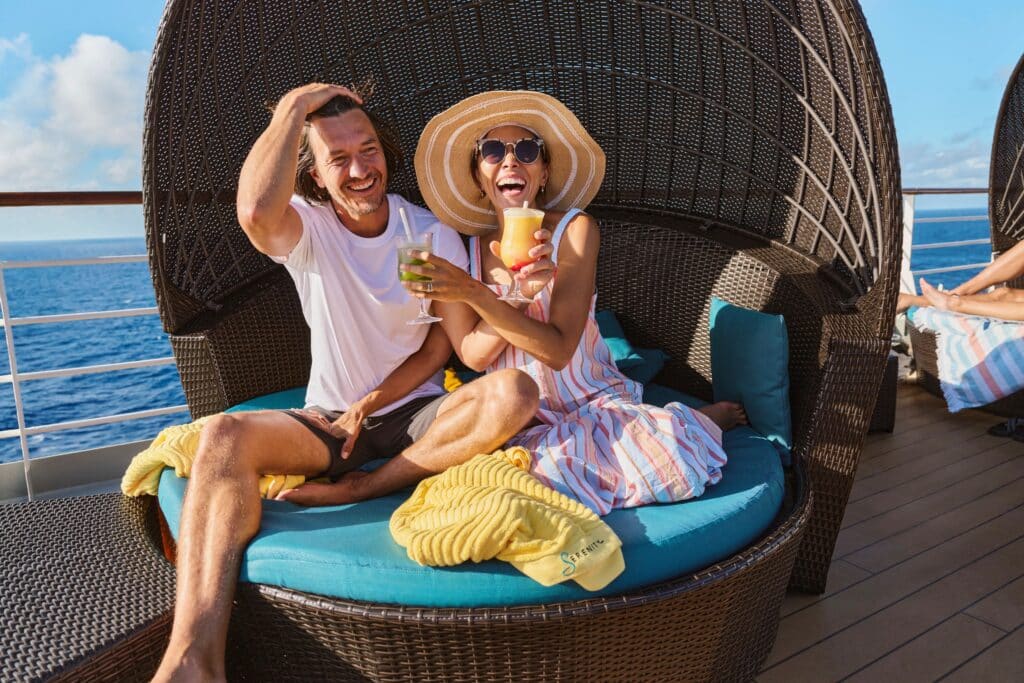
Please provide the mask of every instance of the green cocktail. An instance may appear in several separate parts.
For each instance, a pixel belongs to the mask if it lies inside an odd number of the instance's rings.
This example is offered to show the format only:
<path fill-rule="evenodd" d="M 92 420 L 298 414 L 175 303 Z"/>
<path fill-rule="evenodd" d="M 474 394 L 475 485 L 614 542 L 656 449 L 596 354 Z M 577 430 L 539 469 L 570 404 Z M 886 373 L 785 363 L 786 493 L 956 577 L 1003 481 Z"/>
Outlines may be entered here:
<path fill-rule="evenodd" d="M 412 252 L 425 251 L 430 251 L 430 244 L 403 242 L 398 249 L 398 258 L 399 266 L 403 265 L 415 265 L 420 266 L 427 263 L 420 259 L 412 257 Z M 404 271 L 399 268 L 399 277 L 401 281 L 429 281 L 431 278 L 413 273 Z"/>
<path fill-rule="evenodd" d="M 407 265 L 422 266 L 427 264 L 424 260 L 413 257 L 414 253 L 423 252 L 432 253 L 433 237 L 432 231 L 422 235 L 418 241 L 403 240 L 398 245 L 398 261 L 399 279 L 403 282 L 430 282 L 432 278 L 414 273 L 403 271 L 401 265 Z M 420 298 L 420 305 L 417 317 L 407 323 L 412 325 L 439 322 L 442 318 L 431 315 L 428 311 L 428 303 L 426 298 Z M 429 285 L 427 290 L 413 288 L 412 291 L 429 292 Z"/>

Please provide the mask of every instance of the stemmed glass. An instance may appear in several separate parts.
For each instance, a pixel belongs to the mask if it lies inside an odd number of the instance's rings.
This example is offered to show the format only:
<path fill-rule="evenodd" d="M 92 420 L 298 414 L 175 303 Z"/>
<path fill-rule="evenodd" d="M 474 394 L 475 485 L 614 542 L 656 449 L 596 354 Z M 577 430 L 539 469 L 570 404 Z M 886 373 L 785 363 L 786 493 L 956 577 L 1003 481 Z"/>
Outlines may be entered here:
<path fill-rule="evenodd" d="M 425 265 L 426 262 L 412 255 L 416 252 L 424 252 L 433 253 L 433 243 L 434 235 L 433 231 L 428 231 L 421 234 L 418 240 L 405 239 L 398 243 L 399 277 L 401 281 L 430 282 L 430 277 L 401 270 L 401 265 Z M 428 311 L 429 301 L 425 298 L 420 298 L 418 315 L 413 319 L 406 322 L 410 325 L 427 324 L 441 321 L 442 318 L 431 315 Z"/>
<path fill-rule="evenodd" d="M 504 225 L 500 249 L 500 256 L 505 266 L 514 273 L 535 260 L 530 257 L 529 251 L 538 244 L 534 234 L 542 227 L 544 212 L 540 210 L 527 208 L 525 204 L 522 208 L 512 207 L 504 209 Z M 511 303 L 529 303 L 533 301 L 522 294 L 519 280 L 513 276 L 511 291 L 498 299 Z"/>

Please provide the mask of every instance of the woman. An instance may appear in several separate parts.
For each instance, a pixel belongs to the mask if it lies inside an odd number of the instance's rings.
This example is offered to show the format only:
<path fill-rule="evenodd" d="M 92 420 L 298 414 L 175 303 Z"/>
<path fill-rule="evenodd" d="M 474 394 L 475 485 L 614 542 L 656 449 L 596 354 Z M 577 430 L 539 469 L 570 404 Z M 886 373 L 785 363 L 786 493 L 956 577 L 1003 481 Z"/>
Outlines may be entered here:
<path fill-rule="evenodd" d="M 720 479 L 726 456 L 721 446 L 721 431 L 747 420 L 740 404 L 722 402 L 696 411 L 674 402 L 664 409 L 642 404 L 642 387 L 618 372 L 594 320 L 595 280 L 600 231 L 594 219 L 575 207 L 586 206 L 597 192 L 604 173 L 604 154 L 571 112 L 558 101 L 539 92 L 487 92 L 467 99 L 434 118 L 423 132 L 415 159 L 420 189 L 437 218 L 467 234 L 487 234 L 489 249 L 475 236 L 470 243 L 471 274 L 423 252 L 424 266 L 404 266 L 407 271 L 430 277 L 430 281 L 405 283 L 415 296 L 467 304 L 442 322 L 460 358 L 472 369 L 492 371 L 514 367 L 527 372 L 540 387 L 540 407 L 535 422 L 511 441 L 534 453 L 532 472 L 544 483 L 581 501 L 602 515 L 614 508 L 694 498 Z M 545 208 L 544 228 L 536 236 L 551 243 L 534 247 L 530 256 L 539 259 L 515 274 L 532 303 L 515 307 L 496 298 L 514 277 L 499 259 L 498 243 L 504 228 L 503 208 L 524 206 Z"/>

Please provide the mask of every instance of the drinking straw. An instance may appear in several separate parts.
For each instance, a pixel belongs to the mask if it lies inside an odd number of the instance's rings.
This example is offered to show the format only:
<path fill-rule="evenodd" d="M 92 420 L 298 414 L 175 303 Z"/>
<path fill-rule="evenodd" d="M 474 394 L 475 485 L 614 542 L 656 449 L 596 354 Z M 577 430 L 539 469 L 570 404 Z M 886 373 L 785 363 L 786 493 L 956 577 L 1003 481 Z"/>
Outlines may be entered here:
<path fill-rule="evenodd" d="M 414 238 L 410 220 L 407 215 L 404 207 L 399 207 L 399 211 L 406 235 L 409 242 L 413 242 L 416 240 Z"/>
<path fill-rule="evenodd" d="M 529 200 L 525 200 L 522 207 L 523 209 L 527 209 L 528 208 Z"/>

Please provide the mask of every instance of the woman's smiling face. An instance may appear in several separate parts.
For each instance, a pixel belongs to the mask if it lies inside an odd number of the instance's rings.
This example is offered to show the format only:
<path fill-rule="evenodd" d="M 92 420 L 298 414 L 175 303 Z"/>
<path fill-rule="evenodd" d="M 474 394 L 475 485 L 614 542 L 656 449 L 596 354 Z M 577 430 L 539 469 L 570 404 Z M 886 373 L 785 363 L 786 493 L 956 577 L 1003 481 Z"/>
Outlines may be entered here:
<path fill-rule="evenodd" d="M 531 163 L 523 163 L 514 155 L 513 144 L 525 138 L 536 138 L 535 133 L 516 125 L 504 125 L 489 130 L 480 139 L 498 140 L 506 144 L 505 154 L 499 162 L 492 162 L 482 157 L 478 157 L 475 169 L 477 183 L 496 210 L 512 207 L 521 207 L 525 201 L 532 207 L 536 207 L 536 197 L 541 187 L 546 184 L 548 177 L 548 166 L 541 155 Z"/>

